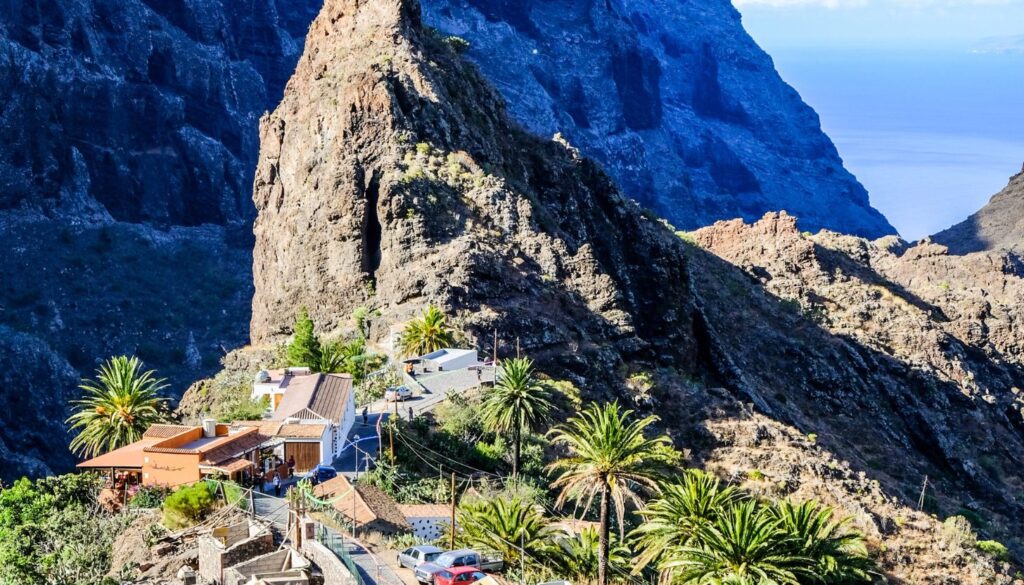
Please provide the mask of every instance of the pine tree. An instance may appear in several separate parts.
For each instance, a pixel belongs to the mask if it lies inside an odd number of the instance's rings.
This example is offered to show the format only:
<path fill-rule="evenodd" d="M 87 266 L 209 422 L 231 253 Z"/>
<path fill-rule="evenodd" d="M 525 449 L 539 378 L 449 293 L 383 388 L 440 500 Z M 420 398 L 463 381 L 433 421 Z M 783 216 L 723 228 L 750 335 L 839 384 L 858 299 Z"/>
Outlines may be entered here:
<path fill-rule="evenodd" d="M 287 358 L 289 366 L 312 366 L 319 358 L 321 351 L 320 341 L 314 332 L 314 324 L 308 313 L 307 307 L 301 307 L 297 316 L 294 328 L 294 337 L 287 347 Z"/>

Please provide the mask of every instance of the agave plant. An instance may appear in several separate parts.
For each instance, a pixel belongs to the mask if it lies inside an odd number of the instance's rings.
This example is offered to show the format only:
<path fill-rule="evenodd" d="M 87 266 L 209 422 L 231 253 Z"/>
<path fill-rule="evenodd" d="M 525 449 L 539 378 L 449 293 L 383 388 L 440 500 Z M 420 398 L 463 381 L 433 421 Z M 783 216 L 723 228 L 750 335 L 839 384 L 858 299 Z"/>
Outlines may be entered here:
<path fill-rule="evenodd" d="M 589 510 L 595 498 L 599 498 L 599 514 L 598 581 L 600 585 L 606 585 L 608 581 L 609 541 L 608 536 L 611 512 L 614 507 L 621 533 L 624 529 L 624 516 L 627 503 L 642 506 L 641 491 L 657 492 L 668 468 L 678 461 L 678 453 L 672 449 L 670 440 L 664 435 L 649 440 L 645 435 L 646 429 L 658 420 L 654 415 L 634 420 L 631 411 L 621 409 L 616 402 L 603 405 L 591 404 L 581 413 L 550 433 L 554 443 L 566 447 L 569 452 L 568 457 L 557 460 L 548 466 L 549 471 L 559 474 L 551 486 L 561 490 L 556 504 L 560 506 L 571 499 L 583 504 Z"/>
<path fill-rule="evenodd" d="M 516 565 L 521 562 L 521 550 L 531 565 L 547 559 L 552 550 L 555 531 L 538 508 L 517 497 L 509 499 L 496 498 L 463 503 L 456 513 L 457 539 L 466 546 L 500 554 L 507 564 Z"/>
<path fill-rule="evenodd" d="M 503 362 L 500 375 L 494 388 L 488 393 L 483 405 L 482 415 L 484 424 L 492 431 L 498 433 L 510 432 L 512 436 L 513 456 L 512 476 L 517 478 L 520 466 L 522 433 L 537 430 L 548 420 L 552 406 L 550 399 L 550 393 L 536 378 L 533 372 L 533 362 L 528 358 L 514 358 Z"/>
<path fill-rule="evenodd" d="M 753 501 L 746 501 L 734 505 L 716 518 L 714 522 L 700 528 L 688 545 L 674 547 L 664 552 L 659 568 L 672 574 L 675 583 L 696 585 L 726 583 L 733 585 L 800 585 L 807 582 L 818 582 L 821 577 L 812 559 L 798 552 L 791 537 L 781 528 L 781 524 L 772 511 Z"/>
<path fill-rule="evenodd" d="M 406 356 L 426 354 L 453 345 L 454 341 L 453 334 L 446 324 L 446 316 L 443 311 L 432 305 L 427 307 L 420 318 L 414 319 L 406 324 L 399 340 L 399 348 L 402 354 Z"/>
<path fill-rule="evenodd" d="M 833 510 L 814 501 L 807 501 L 799 504 L 783 501 L 775 505 L 771 510 L 790 540 L 794 553 L 812 559 L 816 565 L 816 573 L 820 578 L 813 582 L 831 585 L 839 585 L 870 582 L 874 565 L 869 557 L 861 534 L 848 529 L 849 517 L 833 521 Z"/>
<path fill-rule="evenodd" d="M 164 419 L 166 415 L 166 400 L 158 395 L 166 386 L 164 379 L 156 379 L 153 370 L 142 372 L 142 363 L 135 357 L 117 356 L 101 365 L 94 380 L 83 380 L 80 388 L 86 393 L 83 398 L 72 402 L 75 411 L 67 420 L 71 430 L 79 431 L 70 444 L 71 451 L 82 456 L 91 457 L 124 446 L 140 439 L 148 427 Z"/>
<path fill-rule="evenodd" d="M 679 482 L 665 485 L 658 497 L 649 502 L 640 512 L 645 521 L 631 534 L 640 553 L 636 558 L 635 573 L 657 560 L 667 551 L 675 547 L 692 544 L 700 530 L 712 524 L 735 503 L 740 499 L 740 493 L 733 487 L 721 487 L 720 481 L 712 475 L 701 470 L 689 469 L 684 472 Z"/>

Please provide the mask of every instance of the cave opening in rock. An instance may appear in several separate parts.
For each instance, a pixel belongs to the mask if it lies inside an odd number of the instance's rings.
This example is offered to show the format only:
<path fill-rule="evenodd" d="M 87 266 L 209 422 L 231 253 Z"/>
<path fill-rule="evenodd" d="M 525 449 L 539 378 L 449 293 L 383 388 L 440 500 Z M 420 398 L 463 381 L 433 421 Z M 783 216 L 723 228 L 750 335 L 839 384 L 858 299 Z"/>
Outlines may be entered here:
<path fill-rule="evenodd" d="M 378 213 L 380 172 L 374 171 L 365 190 L 365 208 L 363 222 L 363 254 L 362 263 L 364 272 L 368 274 L 372 283 L 376 285 L 376 272 L 380 265 L 381 259 L 382 228 Z"/>

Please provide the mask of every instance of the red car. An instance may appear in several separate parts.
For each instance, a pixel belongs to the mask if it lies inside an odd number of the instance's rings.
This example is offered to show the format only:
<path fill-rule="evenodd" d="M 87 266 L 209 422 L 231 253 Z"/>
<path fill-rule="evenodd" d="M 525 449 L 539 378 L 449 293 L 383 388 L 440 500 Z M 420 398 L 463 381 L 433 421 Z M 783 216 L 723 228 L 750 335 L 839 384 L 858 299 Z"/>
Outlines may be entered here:
<path fill-rule="evenodd" d="M 486 574 L 476 567 L 466 567 L 462 566 L 443 569 L 434 574 L 434 585 L 468 585 L 484 578 Z"/>

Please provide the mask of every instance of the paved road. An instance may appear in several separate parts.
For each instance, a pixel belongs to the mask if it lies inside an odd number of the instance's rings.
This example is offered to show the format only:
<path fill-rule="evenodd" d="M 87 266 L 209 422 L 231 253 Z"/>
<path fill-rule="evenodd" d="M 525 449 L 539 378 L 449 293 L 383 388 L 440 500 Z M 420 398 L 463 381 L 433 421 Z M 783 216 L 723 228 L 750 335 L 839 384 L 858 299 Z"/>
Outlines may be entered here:
<path fill-rule="evenodd" d="M 282 532 L 287 531 L 289 519 L 289 506 L 287 500 L 270 495 L 257 492 L 253 494 L 253 502 L 255 515 L 272 523 L 274 527 Z"/>

